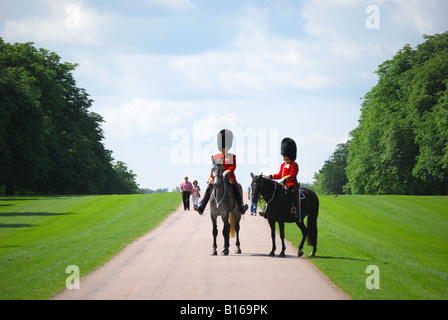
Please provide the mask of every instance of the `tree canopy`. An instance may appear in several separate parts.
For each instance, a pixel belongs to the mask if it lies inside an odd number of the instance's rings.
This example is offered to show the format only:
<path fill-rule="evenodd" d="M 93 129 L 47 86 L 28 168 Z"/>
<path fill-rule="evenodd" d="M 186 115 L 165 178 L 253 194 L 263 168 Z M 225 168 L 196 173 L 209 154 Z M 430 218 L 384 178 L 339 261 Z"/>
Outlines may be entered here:
<path fill-rule="evenodd" d="M 447 194 L 448 188 L 448 32 L 431 36 L 424 36 L 426 41 L 414 49 L 407 45 L 396 54 L 392 60 L 388 60 L 381 64 L 376 72 L 379 78 L 378 83 L 364 96 L 358 127 L 351 132 L 352 140 L 348 148 L 347 165 L 345 171 L 348 181 L 344 189 L 355 194 Z M 317 176 L 317 183 L 324 183 L 320 178 L 327 176 L 328 162 Z M 326 190 L 326 183 L 321 190 Z"/>
<path fill-rule="evenodd" d="M 139 191 L 135 179 L 135 175 L 121 162 L 114 163 L 111 151 L 106 150 L 102 142 L 104 136 L 100 125 L 104 120 L 99 114 L 88 111 L 93 102 L 85 90 L 77 87 L 72 73 L 78 65 L 69 63 L 61 63 L 57 54 L 44 49 L 36 49 L 32 43 L 7 44 L 0 37 L 0 189 L 7 194 L 88 194 L 133 193 Z"/>
<path fill-rule="evenodd" d="M 348 153 L 348 148 L 350 144 L 350 140 L 349 142 L 343 144 L 339 144 L 336 149 L 332 156 L 327 160 L 321 170 L 315 174 L 314 178 L 316 181 L 313 187 L 315 191 L 320 194 L 341 194 L 345 192 L 344 188 L 348 181 L 346 174 L 347 161 Z"/>

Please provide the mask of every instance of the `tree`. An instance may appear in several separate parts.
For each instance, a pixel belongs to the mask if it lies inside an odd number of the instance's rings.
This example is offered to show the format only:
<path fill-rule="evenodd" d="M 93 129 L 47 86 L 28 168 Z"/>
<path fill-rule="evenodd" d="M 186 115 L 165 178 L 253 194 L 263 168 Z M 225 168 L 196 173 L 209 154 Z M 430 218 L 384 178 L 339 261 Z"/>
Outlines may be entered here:
<path fill-rule="evenodd" d="M 122 194 L 131 194 L 140 192 L 139 188 L 135 181 L 136 175 L 130 170 L 129 172 L 127 166 L 124 162 L 118 161 L 113 166 L 116 175 L 117 181 L 116 187 L 113 193 Z"/>
<path fill-rule="evenodd" d="M 346 174 L 347 159 L 348 153 L 348 148 L 350 144 L 350 141 L 346 142 L 346 143 L 337 145 L 337 148 L 330 158 L 325 163 L 321 170 L 313 176 L 315 180 L 314 187 L 316 192 L 322 194 L 340 194 L 344 193 L 344 187 L 348 181 Z"/>
<path fill-rule="evenodd" d="M 447 121 L 448 51 L 448 32 L 439 35 L 425 36 L 426 41 L 414 50 L 408 44 L 392 58 L 379 66 L 377 73 L 379 77 L 378 84 L 365 95 L 358 127 L 350 133 L 353 138 L 349 150 L 347 171 L 348 185 L 351 192 L 361 194 L 446 194 L 448 187 L 448 165 L 447 161 L 448 141 Z"/>
<path fill-rule="evenodd" d="M 8 45 L 4 44 L 0 37 L 0 164 L 0 178 L 1 184 L 6 185 L 6 194 L 13 194 L 16 187 L 21 190 L 34 189 L 39 184 L 47 168 L 46 161 L 46 152 L 44 126 L 44 116 L 39 98 L 43 95 L 37 84 L 38 80 L 31 72 L 19 64 L 28 59 L 28 64 L 34 64 L 35 60 L 27 58 L 33 53 L 27 46 L 16 46 L 14 51 L 18 54 L 14 54 Z"/>
<path fill-rule="evenodd" d="M 101 124 L 104 120 L 99 114 L 89 111 L 93 103 L 84 89 L 77 87 L 73 74 L 77 64 L 61 63 L 57 54 L 44 49 L 37 49 L 30 43 L 7 44 L 0 38 L 0 187 L 7 194 L 90 194 L 113 193 L 134 190 L 131 179 L 135 179 L 135 174 L 123 175 L 112 166 L 112 152 L 104 148 L 102 141 L 104 137 Z"/>

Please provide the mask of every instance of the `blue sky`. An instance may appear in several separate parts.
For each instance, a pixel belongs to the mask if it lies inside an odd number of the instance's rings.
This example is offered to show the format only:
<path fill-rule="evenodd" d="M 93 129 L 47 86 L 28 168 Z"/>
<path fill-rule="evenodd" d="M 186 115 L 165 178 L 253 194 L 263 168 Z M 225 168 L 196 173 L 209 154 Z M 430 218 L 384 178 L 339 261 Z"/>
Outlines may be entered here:
<path fill-rule="evenodd" d="M 210 170 L 210 156 L 216 152 L 216 133 L 225 127 L 233 130 L 236 136 L 233 150 L 237 156 L 237 177 L 246 189 L 250 181 L 249 173 L 274 173 L 281 165 L 280 142 L 284 137 L 294 138 L 298 145 L 299 181 L 308 182 L 335 150 L 336 145 L 347 141 L 350 131 L 357 126 L 362 98 L 376 83 L 377 66 L 394 55 L 405 44 L 415 46 L 424 41 L 422 35 L 448 31 L 448 1 L 442 0 L 238 0 L 213 1 L 207 0 L 88 1 L 74 0 L 0 0 L 0 35 L 7 42 L 34 42 L 36 46 L 55 51 L 65 61 L 80 64 L 75 73 L 78 86 L 86 89 L 95 102 L 92 110 L 104 116 L 105 144 L 116 160 L 124 161 L 137 175 L 137 183 L 146 188 L 175 188 L 186 174 L 204 186 Z"/>

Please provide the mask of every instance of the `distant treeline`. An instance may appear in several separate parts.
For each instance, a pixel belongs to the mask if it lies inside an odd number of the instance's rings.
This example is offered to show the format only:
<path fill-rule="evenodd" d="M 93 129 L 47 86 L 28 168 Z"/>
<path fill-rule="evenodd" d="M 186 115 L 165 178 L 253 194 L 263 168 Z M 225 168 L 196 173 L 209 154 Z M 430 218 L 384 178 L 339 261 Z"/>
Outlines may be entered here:
<path fill-rule="evenodd" d="M 381 64 L 377 72 L 379 83 L 364 96 L 358 127 L 350 133 L 352 138 L 346 143 L 339 145 L 334 153 L 315 176 L 314 188 L 318 192 L 326 194 L 342 193 L 365 194 L 379 194 L 444 195 L 448 193 L 448 32 L 431 36 L 423 36 L 427 40 L 414 49 L 407 45 L 396 54 L 392 60 L 388 60 Z"/>
<path fill-rule="evenodd" d="M 77 87 L 72 72 L 78 65 L 69 63 L 61 63 L 58 55 L 43 49 L 36 49 L 32 43 L 18 44 L 7 44 L 0 37 L 0 193 L 9 195 L 18 194 L 107 194 L 138 193 L 134 172 L 128 170 L 125 163 L 119 161 L 115 162 L 110 151 L 105 148 L 102 142 L 104 137 L 101 127 L 103 119 L 99 114 L 88 111 L 93 102 L 85 90 Z"/>
<path fill-rule="evenodd" d="M 146 188 L 141 188 L 143 189 L 140 189 L 139 193 L 144 194 L 162 193 L 166 193 L 169 192 L 168 188 L 159 188 L 155 190 L 150 189 Z"/>

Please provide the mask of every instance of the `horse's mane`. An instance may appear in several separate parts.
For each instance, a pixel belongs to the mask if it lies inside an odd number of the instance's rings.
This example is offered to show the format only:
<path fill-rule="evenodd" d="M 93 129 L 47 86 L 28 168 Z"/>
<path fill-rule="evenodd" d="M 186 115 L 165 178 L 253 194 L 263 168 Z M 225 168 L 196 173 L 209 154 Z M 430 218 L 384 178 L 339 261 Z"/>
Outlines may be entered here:
<path fill-rule="evenodd" d="M 257 178 L 258 178 L 261 183 L 265 185 L 269 185 L 272 189 L 272 191 L 277 190 L 281 190 L 282 187 L 281 184 L 274 180 L 267 178 L 265 178 L 262 174 L 256 177 Z M 261 195 L 261 189 L 262 189 L 261 187 L 258 191 L 258 195 Z"/>
<path fill-rule="evenodd" d="M 282 185 L 278 182 L 274 180 L 267 178 L 266 178 L 262 175 L 260 175 L 260 177 L 262 180 L 267 182 L 270 183 L 275 186 L 275 184 L 278 184 L 279 186 Z"/>

